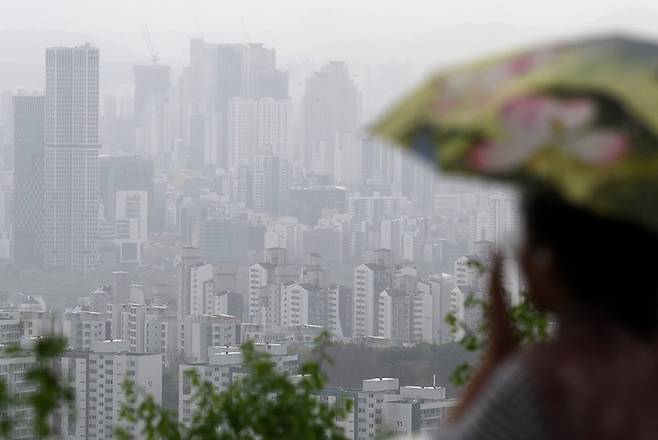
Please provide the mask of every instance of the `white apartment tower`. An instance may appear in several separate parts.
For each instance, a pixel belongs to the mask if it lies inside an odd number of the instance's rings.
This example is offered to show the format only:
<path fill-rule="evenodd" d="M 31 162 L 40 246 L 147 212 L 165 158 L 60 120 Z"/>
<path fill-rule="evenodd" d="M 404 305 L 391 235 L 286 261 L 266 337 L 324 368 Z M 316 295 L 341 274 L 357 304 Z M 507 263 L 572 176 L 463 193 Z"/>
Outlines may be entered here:
<path fill-rule="evenodd" d="M 290 100 L 280 100 L 268 98 L 258 100 L 258 113 L 257 117 L 258 125 L 258 148 L 275 156 L 284 157 L 288 157 L 289 150 L 292 137 L 292 108 Z"/>
<path fill-rule="evenodd" d="M 87 45 L 72 48 L 58 47 L 46 49 L 45 127 L 44 186 L 44 238 L 43 249 L 45 266 L 68 271 L 85 273 L 95 269 L 97 262 L 98 192 L 99 112 L 99 49 Z"/>
<path fill-rule="evenodd" d="M 192 421 L 193 412 L 197 409 L 193 397 L 196 391 L 192 386 L 190 377 L 185 373 L 190 370 L 196 371 L 204 382 L 212 384 L 217 392 L 224 392 L 236 380 L 244 377 L 249 374 L 243 363 L 242 354 L 239 347 L 227 345 L 221 346 L 206 347 L 206 356 L 204 360 L 197 360 L 190 363 L 183 363 L 179 365 L 179 402 L 178 421 L 185 426 L 189 426 Z M 298 373 L 299 362 L 298 354 L 287 354 L 287 345 L 274 343 L 273 344 L 255 343 L 254 348 L 258 351 L 268 353 L 277 371 L 286 373 L 289 377 Z"/>
<path fill-rule="evenodd" d="M 120 259 L 122 263 L 141 263 L 142 257 L 142 246 L 147 241 L 148 235 L 148 193 L 145 191 L 117 191 L 115 194 L 115 226 L 116 234 L 115 243 L 119 246 L 120 252 Z"/>
<path fill-rule="evenodd" d="M 489 228 L 492 234 L 491 240 L 499 247 L 506 248 L 510 242 L 517 230 L 518 222 L 519 224 L 517 203 L 516 199 L 510 194 L 500 192 L 491 196 L 489 200 L 489 219 L 490 223 Z"/>
<path fill-rule="evenodd" d="M 190 315 L 195 316 L 206 314 L 212 311 L 214 300 L 214 274 L 213 265 L 206 263 L 198 263 L 190 267 Z"/>
<path fill-rule="evenodd" d="M 15 356 L 6 356 L 0 357 L 0 378 L 5 386 L 5 391 L 7 395 L 21 399 L 27 398 L 29 394 L 35 391 L 36 385 L 28 381 L 26 377 L 26 372 L 36 366 L 36 362 L 35 357 L 28 353 Z M 34 420 L 34 415 L 32 410 L 24 405 L 19 405 L 4 410 L 10 413 L 5 415 L 14 422 L 14 425 L 8 434 L 7 438 L 11 438 L 17 440 L 27 440 L 35 438 L 35 434 L 33 426 Z"/>
<path fill-rule="evenodd" d="M 258 152 L 281 157 L 287 157 L 292 135 L 292 109 L 290 101 L 270 98 L 256 99 L 235 98 L 227 103 L 227 124 L 229 149 L 231 156 L 231 166 L 236 167 L 250 164 L 254 154 Z"/>
<path fill-rule="evenodd" d="M 202 262 L 201 253 L 199 248 L 190 246 L 186 246 L 182 248 L 181 253 L 177 258 L 176 266 L 177 272 L 177 281 L 178 289 L 177 293 L 178 315 L 179 321 L 190 315 L 191 311 L 191 272 L 192 266 Z"/>
<path fill-rule="evenodd" d="M 251 156 L 254 152 L 257 142 L 257 138 L 258 134 L 256 130 L 258 115 L 258 107 L 256 101 L 248 99 L 243 99 L 239 98 L 229 101 L 227 111 L 228 139 L 229 149 L 231 156 L 231 166 L 235 167 L 248 165 Z"/>
<path fill-rule="evenodd" d="M 379 332 L 379 294 L 385 289 L 390 286 L 391 279 L 390 272 L 387 267 L 381 265 L 370 263 L 365 263 L 356 267 L 354 272 L 353 309 L 353 337 L 378 336 Z"/>
<path fill-rule="evenodd" d="M 274 283 L 275 265 L 270 263 L 257 263 L 250 266 L 249 270 L 248 299 L 248 316 L 249 322 L 256 323 L 264 323 L 268 320 L 262 315 L 265 313 L 262 309 L 261 304 L 261 298 L 269 297 L 270 290 L 275 288 Z"/>
<path fill-rule="evenodd" d="M 106 339 L 106 320 L 103 313 L 88 311 L 78 310 L 65 313 L 62 323 L 62 335 L 67 339 L 68 349 L 75 350 L 90 350 L 94 342 Z"/>
<path fill-rule="evenodd" d="M 160 404 L 162 400 L 162 357 L 159 353 L 149 354 L 130 353 L 118 344 L 108 343 L 103 347 L 97 346 L 91 351 L 70 351 L 63 354 L 59 361 L 59 369 L 63 379 L 67 381 L 73 392 L 75 406 L 64 405 L 58 411 L 55 420 L 62 439 L 113 439 L 117 426 L 126 427 L 137 440 L 143 438 L 140 426 L 131 426 L 120 419 L 120 411 L 125 399 L 122 387 L 124 380 L 129 380 L 138 388 L 153 396 L 156 403 Z"/>

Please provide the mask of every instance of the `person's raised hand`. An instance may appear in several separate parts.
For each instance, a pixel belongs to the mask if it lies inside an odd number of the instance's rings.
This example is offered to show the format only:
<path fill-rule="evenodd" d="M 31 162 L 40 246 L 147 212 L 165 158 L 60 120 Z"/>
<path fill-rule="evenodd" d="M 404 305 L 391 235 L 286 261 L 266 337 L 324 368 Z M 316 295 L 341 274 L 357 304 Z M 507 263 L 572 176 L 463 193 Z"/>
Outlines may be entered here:
<path fill-rule="evenodd" d="M 451 417 L 453 422 L 460 418 L 481 393 L 492 374 L 501 363 L 518 348 L 519 340 L 509 317 L 503 284 L 503 260 L 500 254 L 495 253 L 492 258 L 492 264 L 490 272 L 489 300 L 486 306 L 485 316 L 488 332 L 487 349 L 482 361 L 469 383 L 464 393 L 460 403 Z"/>
<path fill-rule="evenodd" d="M 503 260 L 500 254 L 494 253 L 492 260 L 492 266 L 490 276 L 489 295 L 489 299 L 486 316 L 487 322 L 487 327 L 489 331 L 487 356 L 494 366 L 498 364 L 518 348 L 519 340 L 509 316 L 503 284 Z"/>

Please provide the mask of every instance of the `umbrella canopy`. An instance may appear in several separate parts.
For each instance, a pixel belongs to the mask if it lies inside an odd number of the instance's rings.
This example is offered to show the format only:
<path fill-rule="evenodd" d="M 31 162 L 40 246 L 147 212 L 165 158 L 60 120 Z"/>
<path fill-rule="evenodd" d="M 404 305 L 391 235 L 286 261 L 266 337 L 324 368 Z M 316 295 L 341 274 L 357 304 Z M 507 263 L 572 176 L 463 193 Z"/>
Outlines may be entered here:
<path fill-rule="evenodd" d="M 518 184 L 522 187 L 549 186 L 571 202 L 600 214 L 640 223 L 658 232 L 658 44 L 621 36 L 611 36 L 552 44 L 536 49 L 490 59 L 445 71 L 431 78 L 395 107 L 374 126 L 374 132 L 419 154 L 435 163 L 442 170 L 485 177 Z"/>

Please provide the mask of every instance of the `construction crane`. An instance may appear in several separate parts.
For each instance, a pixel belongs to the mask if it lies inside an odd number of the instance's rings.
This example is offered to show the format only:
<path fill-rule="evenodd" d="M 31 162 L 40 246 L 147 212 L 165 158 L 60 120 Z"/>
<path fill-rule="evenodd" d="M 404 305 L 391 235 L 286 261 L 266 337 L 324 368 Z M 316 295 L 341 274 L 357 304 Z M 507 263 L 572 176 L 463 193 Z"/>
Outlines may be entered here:
<path fill-rule="evenodd" d="M 157 64 L 159 60 L 159 54 L 155 49 L 152 40 L 150 31 L 147 25 L 145 24 L 139 27 L 144 41 L 148 51 L 151 56 L 152 63 Z"/>

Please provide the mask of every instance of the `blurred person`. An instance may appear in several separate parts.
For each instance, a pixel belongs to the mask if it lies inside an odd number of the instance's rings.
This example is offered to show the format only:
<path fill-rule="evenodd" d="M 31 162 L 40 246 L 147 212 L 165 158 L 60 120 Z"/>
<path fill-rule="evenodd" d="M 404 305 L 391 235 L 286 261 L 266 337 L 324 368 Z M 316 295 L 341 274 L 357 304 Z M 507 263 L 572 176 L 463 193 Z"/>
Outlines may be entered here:
<path fill-rule="evenodd" d="M 658 439 L 658 278 L 653 271 L 658 239 L 658 44 L 654 41 L 615 35 L 554 43 L 438 73 L 398 105 L 375 126 L 376 132 L 433 162 L 443 171 L 485 178 L 517 187 L 523 196 L 522 210 L 524 235 L 519 257 L 532 304 L 555 317 L 558 329 L 549 341 L 520 349 L 513 323 L 509 322 L 502 285 L 501 256 L 494 257 L 488 320 L 488 344 L 482 362 L 466 389 L 446 438 L 453 440 L 571 439 L 584 440 Z"/>
<path fill-rule="evenodd" d="M 532 302 L 540 309 L 554 314 L 558 323 L 557 334 L 549 341 L 521 351 L 506 312 L 501 281 L 500 258 L 494 259 L 489 315 L 490 340 L 487 354 L 472 380 L 456 413 L 449 439 L 658 439 L 658 278 L 653 274 L 658 236 L 644 227 L 629 222 L 606 218 L 570 204 L 553 192 L 526 191 L 523 206 L 525 236 L 520 257 Z"/>

